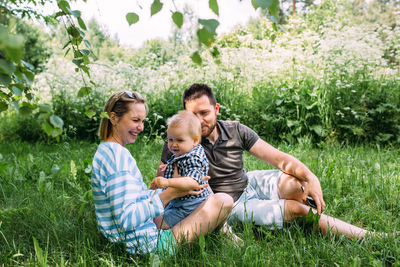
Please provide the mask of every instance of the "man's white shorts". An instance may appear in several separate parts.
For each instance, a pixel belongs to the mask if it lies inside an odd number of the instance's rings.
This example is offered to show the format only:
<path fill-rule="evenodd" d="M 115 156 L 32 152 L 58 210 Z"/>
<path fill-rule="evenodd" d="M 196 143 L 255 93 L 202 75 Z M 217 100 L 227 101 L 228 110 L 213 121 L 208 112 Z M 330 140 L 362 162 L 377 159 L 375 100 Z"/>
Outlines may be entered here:
<path fill-rule="evenodd" d="M 232 224 L 236 219 L 242 222 L 251 221 L 256 225 L 262 225 L 272 229 L 276 228 L 281 229 L 283 228 L 283 218 L 285 202 L 285 199 L 279 199 L 278 186 L 279 179 L 282 173 L 280 170 L 257 170 L 253 171 L 247 172 L 248 184 L 242 195 L 240 197 L 234 204 L 234 206 L 228 219 L 228 223 Z"/>

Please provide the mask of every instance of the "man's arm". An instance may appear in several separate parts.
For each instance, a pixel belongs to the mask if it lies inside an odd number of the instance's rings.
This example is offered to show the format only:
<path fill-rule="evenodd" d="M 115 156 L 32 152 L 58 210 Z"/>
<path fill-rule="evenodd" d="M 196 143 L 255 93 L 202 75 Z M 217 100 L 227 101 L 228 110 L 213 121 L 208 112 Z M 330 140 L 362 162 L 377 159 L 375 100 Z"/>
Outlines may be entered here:
<path fill-rule="evenodd" d="M 321 188 L 320 183 L 316 175 L 309 170 L 303 163 L 296 158 L 275 148 L 260 138 L 256 142 L 249 151 L 251 154 L 264 161 L 278 168 L 284 172 L 293 176 L 302 181 L 307 182 L 307 186 L 305 190 L 306 195 L 309 195 L 313 197 L 315 201 L 317 206 L 317 210 L 319 214 L 325 209 L 325 205 Z"/>

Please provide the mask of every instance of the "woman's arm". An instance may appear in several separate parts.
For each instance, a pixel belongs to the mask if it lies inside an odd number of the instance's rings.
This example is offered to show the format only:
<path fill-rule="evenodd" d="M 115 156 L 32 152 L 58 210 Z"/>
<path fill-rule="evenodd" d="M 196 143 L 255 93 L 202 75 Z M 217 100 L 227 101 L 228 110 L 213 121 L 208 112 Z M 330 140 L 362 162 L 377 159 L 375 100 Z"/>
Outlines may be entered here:
<path fill-rule="evenodd" d="M 138 177 L 134 177 L 128 173 L 115 176 L 107 182 L 106 193 L 111 207 L 113 218 L 120 227 L 127 230 L 132 230 L 141 225 L 150 219 L 161 215 L 164 210 L 164 206 L 174 197 L 170 194 L 156 194 L 152 197 L 148 197 L 148 191 L 146 188 L 144 183 Z"/>

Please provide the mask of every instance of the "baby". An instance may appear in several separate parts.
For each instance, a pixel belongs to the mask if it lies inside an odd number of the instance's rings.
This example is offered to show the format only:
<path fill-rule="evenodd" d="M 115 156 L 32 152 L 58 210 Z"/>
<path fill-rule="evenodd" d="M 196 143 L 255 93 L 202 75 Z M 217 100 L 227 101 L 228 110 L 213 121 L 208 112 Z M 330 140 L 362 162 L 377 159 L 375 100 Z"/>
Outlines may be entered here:
<path fill-rule="evenodd" d="M 207 174 L 209 168 L 209 164 L 203 148 L 200 144 L 201 138 L 201 123 L 191 111 L 182 110 L 168 120 L 167 125 L 168 148 L 173 154 L 167 163 L 163 177 L 156 177 L 150 184 L 150 189 L 173 187 L 182 190 L 193 188 L 193 183 L 200 185 L 209 183 L 206 181 L 202 181 Z M 154 219 L 158 228 L 165 229 L 171 228 L 192 213 L 199 205 L 205 201 L 212 192 L 207 186 L 202 192 L 197 195 L 188 195 L 172 200 L 166 208 L 164 214 Z"/>

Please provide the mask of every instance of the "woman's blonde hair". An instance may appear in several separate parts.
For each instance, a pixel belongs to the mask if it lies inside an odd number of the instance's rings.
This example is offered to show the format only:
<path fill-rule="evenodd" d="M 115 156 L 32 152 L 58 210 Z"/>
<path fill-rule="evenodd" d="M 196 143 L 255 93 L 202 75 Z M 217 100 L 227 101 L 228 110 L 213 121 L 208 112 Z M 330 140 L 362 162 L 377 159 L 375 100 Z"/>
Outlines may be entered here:
<path fill-rule="evenodd" d="M 111 135 L 112 129 L 112 124 L 110 120 L 111 112 L 115 113 L 117 117 L 121 117 L 129 111 L 129 103 L 140 103 L 144 104 L 146 108 L 146 113 L 147 111 L 146 99 L 137 92 L 125 91 L 121 91 L 115 93 L 110 97 L 105 105 L 104 110 L 108 114 L 108 118 L 103 117 L 101 120 L 99 129 L 98 134 L 101 139 L 105 139 Z"/>
<path fill-rule="evenodd" d="M 190 111 L 184 110 L 182 110 L 167 120 L 167 123 L 168 127 L 187 127 L 189 133 L 192 138 L 194 139 L 198 136 L 201 140 L 201 124 L 197 117 Z"/>

